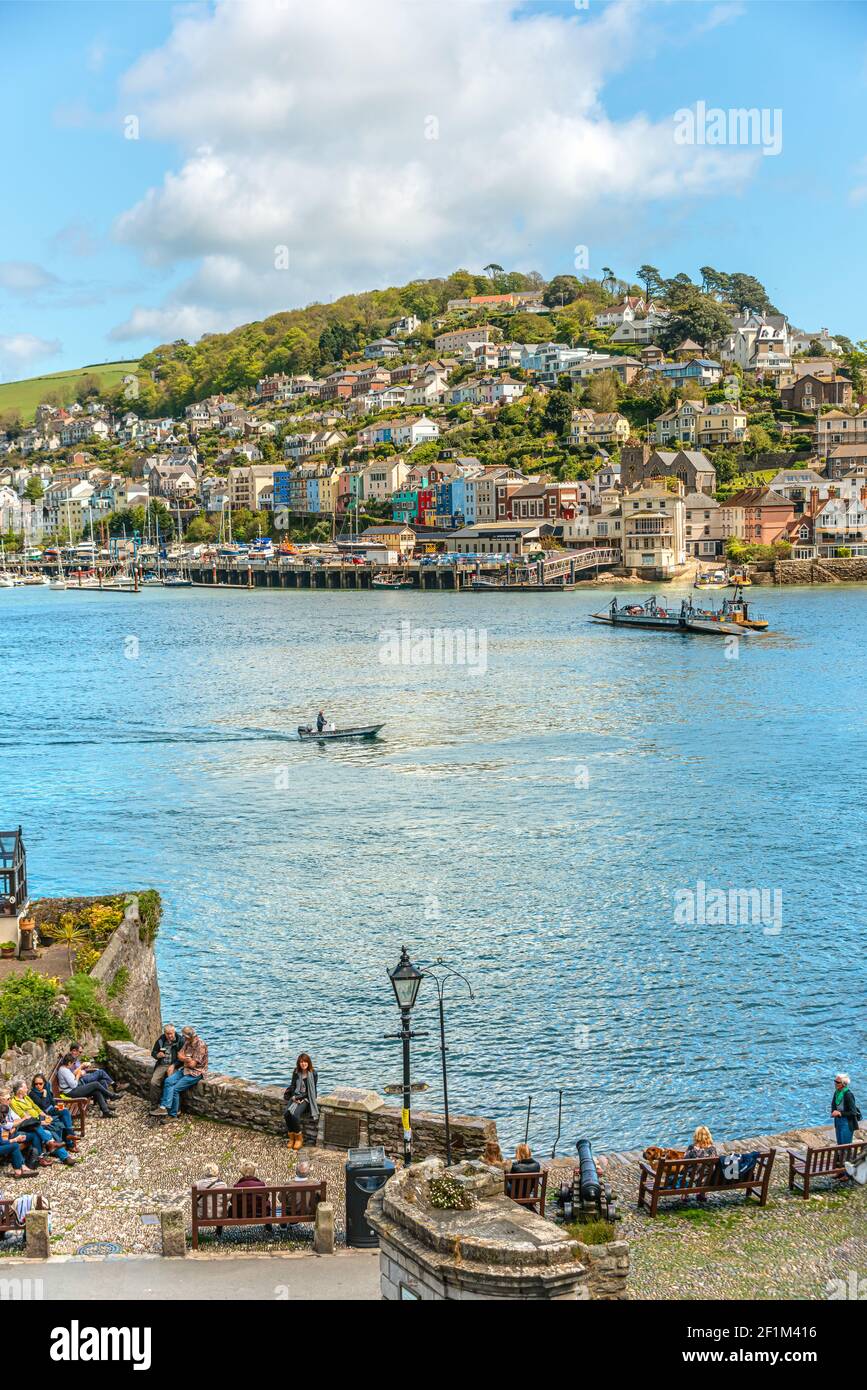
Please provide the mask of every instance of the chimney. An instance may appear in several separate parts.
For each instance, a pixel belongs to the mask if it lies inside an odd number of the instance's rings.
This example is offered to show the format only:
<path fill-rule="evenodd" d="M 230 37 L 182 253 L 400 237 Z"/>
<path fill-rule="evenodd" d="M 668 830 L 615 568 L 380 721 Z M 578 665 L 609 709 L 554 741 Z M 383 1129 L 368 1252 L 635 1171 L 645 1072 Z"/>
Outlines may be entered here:
<path fill-rule="evenodd" d="M 808 510 L 810 515 L 816 515 L 819 509 L 819 493 L 818 489 L 814 487 L 810 491 L 809 509 Z"/>

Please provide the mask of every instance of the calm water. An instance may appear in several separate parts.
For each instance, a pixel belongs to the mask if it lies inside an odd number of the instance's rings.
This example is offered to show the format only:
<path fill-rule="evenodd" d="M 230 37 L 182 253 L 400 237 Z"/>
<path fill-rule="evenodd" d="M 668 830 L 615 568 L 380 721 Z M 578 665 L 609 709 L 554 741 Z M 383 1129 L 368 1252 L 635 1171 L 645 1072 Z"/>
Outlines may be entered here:
<path fill-rule="evenodd" d="M 753 591 L 780 636 L 743 641 L 737 660 L 715 639 L 620 634 L 583 621 L 608 596 L 587 590 L 561 596 L 147 591 L 138 596 L 0 590 L 2 825 L 25 825 L 34 895 L 157 885 L 166 905 L 158 951 L 165 1016 L 199 1025 L 215 1067 L 263 1081 L 284 1080 L 301 1047 L 314 1054 L 323 1088 L 338 1082 L 379 1087 L 400 1077 L 397 1012 L 385 973 L 405 941 L 419 962 L 441 955 L 471 979 L 474 1001 L 455 983 L 447 996 L 452 1106 L 495 1116 L 507 1142 L 518 1137 L 528 1093 L 533 1095 L 532 1139 L 544 1150 L 555 1138 L 558 1087 L 564 1090 L 564 1140 L 585 1131 L 603 1148 L 682 1139 L 701 1120 L 722 1138 L 822 1120 L 834 1071 L 844 1065 L 864 1091 L 864 654 L 867 647 L 867 589 Z M 381 665 L 379 631 L 402 621 L 487 629 L 488 671 Z M 702 881 L 710 887 L 763 888 L 782 892 L 782 931 L 766 933 L 760 925 L 677 925 L 674 895 Z M 384 739 L 372 746 L 301 746 L 293 730 L 321 705 L 341 724 L 385 717 Z M 424 1104 L 440 1105 L 434 987 L 424 983 L 416 1013 L 415 1075 L 432 1085 Z"/>

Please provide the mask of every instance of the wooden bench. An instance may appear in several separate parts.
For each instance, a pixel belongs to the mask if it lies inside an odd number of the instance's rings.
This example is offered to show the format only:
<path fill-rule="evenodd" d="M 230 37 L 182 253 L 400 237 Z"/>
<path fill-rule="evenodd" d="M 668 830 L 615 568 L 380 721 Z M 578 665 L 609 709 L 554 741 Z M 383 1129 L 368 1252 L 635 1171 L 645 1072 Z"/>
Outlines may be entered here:
<path fill-rule="evenodd" d="M 25 1225 L 18 1218 L 14 1199 L 0 1199 L 0 1234 L 5 1234 L 11 1232 L 21 1232 L 25 1231 Z M 43 1197 L 38 1195 L 31 1209 L 44 1209 Z"/>
<path fill-rule="evenodd" d="M 548 1174 L 546 1170 L 538 1173 L 504 1173 L 504 1194 L 518 1204 L 526 1207 L 540 1215 L 544 1215 Z"/>
<path fill-rule="evenodd" d="M 314 1224 L 318 1204 L 326 1200 L 326 1182 L 298 1181 L 260 1187 L 192 1187 L 192 1247 L 198 1249 L 200 1229 L 215 1228 L 219 1237 L 224 1227 L 278 1226 L 283 1228 L 296 1224 Z"/>
<path fill-rule="evenodd" d="M 61 1061 L 57 1062 L 48 1080 L 55 1097 L 56 1104 L 68 1109 L 74 1125 L 77 1129 L 80 1138 L 84 1139 L 86 1130 L 86 1113 L 89 1106 L 92 1102 L 89 1098 L 63 1098 L 57 1077 Z"/>
<path fill-rule="evenodd" d="M 811 1183 L 814 1178 L 841 1177 L 845 1175 L 844 1162 L 857 1163 L 867 1155 L 867 1142 L 862 1141 L 843 1145 L 834 1145 L 818 1148 L 807 1148 L 805 1152 L 789 1150 L 789 1173 L 788 1184 L 790 1192 L 798 1190 L 796 1184 L 800 1183 L 800 1190 L 805 1200 L 809 1197 Z"/>
<path fill-rule="evenodd" d="M 656 1216 L 659 1201 L 663 1197 L 679 1198 L 692 1195 L 741 1189 L 747 1196 L 758 1195 L 760 1205 L 765 1206 L 776 1149 L 760 1154 L 749 1177 L 729 1182 L 722 1177 L 718 1158 L 661 1159 L 653 1163 L 641 1159 L 638 1199 L 638 1207 L 646 1206 L 651 1217 Z"/>

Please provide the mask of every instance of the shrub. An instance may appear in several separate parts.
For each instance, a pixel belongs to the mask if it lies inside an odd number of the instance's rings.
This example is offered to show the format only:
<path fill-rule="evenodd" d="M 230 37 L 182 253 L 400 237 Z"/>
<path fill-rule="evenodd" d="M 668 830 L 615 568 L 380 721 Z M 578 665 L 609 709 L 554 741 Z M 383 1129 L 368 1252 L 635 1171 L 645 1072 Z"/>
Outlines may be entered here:
<path fill-rule="evenodd" d="M 118 970 L 113 980 L 106 990 L 106 995 L 109 1001 L 121 998 L 126 989 L 129 981 L 129 972 L 127 968 L 122 965 Z"/>
<path fill-rule="evenodd" d="M 0 1043 L 3 1049 L 40 1038 L 48 1042 L 56 1041 L 64 1035 L 64 1018 L 58 981 L 29 969 L 22 974 L 9 977 L 0 988 Z"/>
<path fill-rule="evenodd" d="M 120 1018 L 110 1012 L 102 1000 L 98 983 L 88 975 L 77 973 L 65 982 L 64 988 L 68 998 L 67 1010 L 64 1016 L 68 1030 L 73 1035 L 89 1030 L 100 1033 L 105 1041 L 120 1040 L 130 1040 L 131 1036 L 127 1027 Z"/>
<path fill-rule="evenodd" d="M 140 940 L 149 945 L 153 945 L 159 929 L 162 913 L 162 904 L 160 895 L 154 888 L 138 892 L 139 913 L 141 922 L 140 933 Z"/>
<path fill-rule="evenodd" d="M 431 1205 L 436 1209 L 445 1210 L 469 1210 L 473 1205 L 473 1199 L 471 1193 L 460 1182 L 450 1177 L 445 1176 L 432 1179 L 429 1185 L 429 1197 Z"/>

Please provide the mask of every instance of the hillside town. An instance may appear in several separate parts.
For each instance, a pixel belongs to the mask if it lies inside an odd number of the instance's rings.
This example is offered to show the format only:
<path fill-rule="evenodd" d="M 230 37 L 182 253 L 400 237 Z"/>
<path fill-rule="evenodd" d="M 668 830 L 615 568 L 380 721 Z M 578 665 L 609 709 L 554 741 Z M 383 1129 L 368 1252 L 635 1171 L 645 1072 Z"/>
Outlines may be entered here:
<path fill-rule="evenodd" d="M 772 307 L 737 309 L 721 291 L 659 280 L 656 297 L 608 274 L 599 284 L 561 275 L 540 286 L 449 298 L 440 312 L 406 312 L 348 346 L 322 371 L 270 371 L 236 390 L 214 392 L 167 415 L 142 413 L 143 365 L 107 400 L 94 376 L 82 378 L 75 400 L 40 402 L 31 424 L 5 418 L 0 436 L 0 527 L 7 550 L 34 554 L 47 546 L 187 542 L 242 551 L 257 537 L 276 543 L 351 541 L 388 558 L 428 552 L 519 556 L 544 548 L 616 547 L 627 569 L 673 577 L 689 563 L 777 556 L 802 560 L 867 556 L 867 418 L 857 350 L 823 329 L 801 332 Z M 703 341 L 679 331 L 692 322 Z M 161 380 L 158 356 L 149 384 Z"/>

